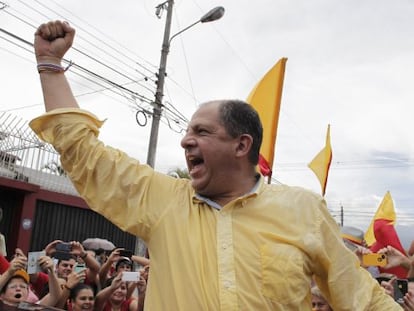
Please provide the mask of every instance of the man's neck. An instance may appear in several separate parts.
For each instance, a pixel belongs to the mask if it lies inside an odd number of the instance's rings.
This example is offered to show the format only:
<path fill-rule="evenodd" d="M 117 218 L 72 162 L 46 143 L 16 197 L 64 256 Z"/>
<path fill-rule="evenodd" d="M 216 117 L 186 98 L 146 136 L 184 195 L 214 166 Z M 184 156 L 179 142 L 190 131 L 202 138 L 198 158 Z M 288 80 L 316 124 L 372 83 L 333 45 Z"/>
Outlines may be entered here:
<path fill-rule="evenodd" d="M 255 191 L 259 185 L 260 175 L 256 174 L 253 180 L 248 178 L 242 179 L 242 183 L 239 182 L 238 186 L 234 188 L 234 191 L 230 191 L 224 192 L 215 196 L 204 196 L 197 193 L 197 197 L 209 203 L 208 201 L 211 201 L 217 204 L 219 206 L 213 206 L 214 208 L 219 209 L 227 204 L 232 201 L 238 198 L 251 193 Z"/>

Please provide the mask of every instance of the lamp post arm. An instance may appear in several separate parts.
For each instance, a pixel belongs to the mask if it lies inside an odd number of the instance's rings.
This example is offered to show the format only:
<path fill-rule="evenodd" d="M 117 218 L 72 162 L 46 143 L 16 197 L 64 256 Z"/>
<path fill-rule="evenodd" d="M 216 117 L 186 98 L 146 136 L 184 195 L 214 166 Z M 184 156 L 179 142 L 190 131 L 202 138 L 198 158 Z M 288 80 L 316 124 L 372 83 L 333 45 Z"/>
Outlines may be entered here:
<path fill-rule="evenodd" d="M 171 43 L 172 39 L 179 35 L 180 34 L 192 27 L 201 22 L 201 20 L 199 20 L 181 30 L 172 36 L 171 37 L 169 40 L 169 43 Z"/>

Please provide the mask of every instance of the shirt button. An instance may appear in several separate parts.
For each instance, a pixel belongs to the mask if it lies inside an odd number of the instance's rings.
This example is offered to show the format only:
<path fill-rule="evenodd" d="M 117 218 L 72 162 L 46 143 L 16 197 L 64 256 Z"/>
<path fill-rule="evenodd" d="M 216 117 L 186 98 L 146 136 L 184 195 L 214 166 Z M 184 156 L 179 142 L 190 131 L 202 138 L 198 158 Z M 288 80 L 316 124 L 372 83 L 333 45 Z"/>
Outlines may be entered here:
<path fill-rule="evenodd" d="M 224 250 L 228 248 L 228 246 L 225 242 L 223 245 L 222 243 L 222 247 Z"/>
<path fill-rule="evenodd" d="M 224 282 L 224 287 L 227 289 L 229 289 L 231 285 L 229 281 L 225 281 L 227 282 Z"/>

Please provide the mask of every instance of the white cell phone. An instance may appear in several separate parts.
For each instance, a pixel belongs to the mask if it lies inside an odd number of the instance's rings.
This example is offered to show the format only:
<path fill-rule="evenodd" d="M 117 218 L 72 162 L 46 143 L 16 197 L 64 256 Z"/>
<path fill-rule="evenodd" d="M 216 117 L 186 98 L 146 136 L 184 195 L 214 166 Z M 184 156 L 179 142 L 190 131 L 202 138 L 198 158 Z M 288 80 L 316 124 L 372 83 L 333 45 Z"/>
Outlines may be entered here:
<path fill-rule="evenodd" d="M 87 269 L 85 264 L 80 264 L 78 263 L 74 268 L 74 272 L 77 273 L 79 273 Z"/>
<path fill-rule="evenodd" d="M 45 251 L 38 251 L 36 252 L 29 252 L 28 255 L 28 260 L 27 273 L 30 274 L 34 274 L 42 271 L 38 262 L 39 257 L 44 256 L 46 255 Z"/>
<path fill-rule="evenodd" d="M 127 281 L 138 282 L 140 278 L 140 272 L 123 271 L 122 274 L 122 281 L 129 282 Z"/>

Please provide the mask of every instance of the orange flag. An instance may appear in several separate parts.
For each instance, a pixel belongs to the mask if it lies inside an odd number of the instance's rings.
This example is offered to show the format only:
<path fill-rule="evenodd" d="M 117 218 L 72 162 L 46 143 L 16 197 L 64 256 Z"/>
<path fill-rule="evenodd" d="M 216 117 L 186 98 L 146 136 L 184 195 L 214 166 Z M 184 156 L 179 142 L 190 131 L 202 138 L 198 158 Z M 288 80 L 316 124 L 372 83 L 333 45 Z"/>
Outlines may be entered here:
<path fill-rule="evenodd" d="M 374 224 L 376 220 L 387 220 L 392 226 L 395 222 L 396 218 L 396 213 L 395 213 L 393 201 L 391 195 L 389 191 L 388 190 L 384 197 L 375 214 L 367 231 L 365 234 L 365 240 L 368 246 L 369 246 L 373 245 L 376 240 L 374 233 Z"/>
<path fill-rule="evenodd" d="M 309 168 L 314 172 L 318 179 L 321 185 L 322 193 L 324 197 L 326 188 L 329 170 L 332 158 L 332 150 L 330 140 L 330 125 L 328 125 L 326 139 L 326 144 L 324 148 L 320 151 L 308 165 Z"/>
<path fill-rule="evenodd" d="M 279 116 L 281 100 L 283 85 L 285 69 L 287 58 L 281 58 L 266 74 L 253 89 L 247 98 L 247 102 L 253 106 L 257 110 L 263 125 L 263 142 L 260 150 L 259 165 L 260 170 L 263 175 L 271 177 L 274 157 L 275 145 Z"/>

